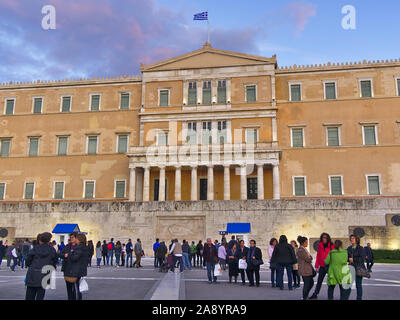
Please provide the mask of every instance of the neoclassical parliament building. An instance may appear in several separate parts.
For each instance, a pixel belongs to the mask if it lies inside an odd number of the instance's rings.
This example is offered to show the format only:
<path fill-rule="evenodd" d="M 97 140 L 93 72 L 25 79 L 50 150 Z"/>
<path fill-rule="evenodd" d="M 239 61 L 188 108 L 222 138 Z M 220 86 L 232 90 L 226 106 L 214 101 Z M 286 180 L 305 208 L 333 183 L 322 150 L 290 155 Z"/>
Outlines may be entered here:
<path fill-rule="evenodd" d="M 256 239 L 265 247 L 269 237 L 285 233 L 292 237 L 302 234 L 317 239 L 322 231 L 329 231 L 333 237 L 344 238 L 355 231 L 377 247 L 399 248 L 400 204 L 400 60 L 394 60 L 283 67 L 278 66 L 277 56 L 263 57 L 215 49 L 207 42 L 201 49 L 157 63 L 141 66 L 141 76 L 4 83 L 0 87 L 0 229 L 6 229 L 10 238 L 34 237 L 36 233 L 50 229 L 59 223 L 76 223 L 95 240 L 113 236 L 121 239 L 139 236 L 149 241 L 158 236 L 168 241 L 173 235 L 195 241 L 209 236 L 217 238 L 222 232 L 243 234 Z"/>

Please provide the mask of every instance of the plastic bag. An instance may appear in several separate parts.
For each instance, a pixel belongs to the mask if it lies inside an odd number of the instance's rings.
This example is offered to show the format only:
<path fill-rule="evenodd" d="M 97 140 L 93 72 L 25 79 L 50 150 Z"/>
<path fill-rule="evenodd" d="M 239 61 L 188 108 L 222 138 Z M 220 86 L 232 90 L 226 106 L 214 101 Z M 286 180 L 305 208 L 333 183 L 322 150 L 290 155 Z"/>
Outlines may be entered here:
<path fill-rule="evenodd" d="M 245 270 L 246 268 L 247 270 L 247 264 L 246 260 L 242 259 L 240 259 L 239 262 L 239 269 Z"/>
<path fill-rule="evenodd" d="M 218 262 L 215 266 L 214 271 L 214 276 L 221 276 L 222 274 L 222 269 L 219 263 Z"/>
<path fill-rule="evenodd" d="M 80 292 L 84 292 L 89 291 L 89 288 L 87 283 L 85 279 L 81 279 L 80 283 L 79 284 L 79 290 Z"/>

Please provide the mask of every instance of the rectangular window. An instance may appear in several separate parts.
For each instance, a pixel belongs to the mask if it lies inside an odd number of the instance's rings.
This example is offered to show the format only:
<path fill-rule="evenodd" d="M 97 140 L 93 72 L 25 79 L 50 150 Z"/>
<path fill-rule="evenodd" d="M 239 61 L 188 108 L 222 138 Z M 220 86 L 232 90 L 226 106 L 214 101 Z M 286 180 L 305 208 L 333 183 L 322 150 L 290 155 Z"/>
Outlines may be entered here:
<path fill-rule="evenodd" d="M 212 134 L 211 125 L 211 121 L 207 122 L 203 122 L 202 125 L 202 144 L 205 145 L 212 144 Z"/>
<path fill-rule="evenodd" d="M 342 177 L 340 176 L 334 176 L 330 177 L 330 185 L 331 195 L 343 195 L 342 184 Z"/>
<path fill-rule="evenodd" d="M 224 80 L 220 80 L 222 81 L 218 81 L 217 99 L 217 103 L 220 104 L 225 104 L 226 102 L 226 81 Z"/>
<path fill-rule="evenodd" d="M 1 143 L 1 152 L 0 156 L 3 157 L 9 157 L 10 153 L 10 149 L 11 141 L 10 139 L 3 139 L 0 141 Z"/>
<path fill-rule="evenodd" d="M 160 131 L 159 131 L 157 135 L 157 145 L 160 146 L 167 146 L 168 144 L 168 132 Z"/>
<path fill-rule="evenodd" d="M 6 100 L 6 106 L 5 113 L 6 115 L 10 115 L 14 114 L 14 110 L 15 100 L 11 99 L 7 99 L 9 100 Z"/>
<path fill-rule="evenodd" d="M 130 102 L 130 94 L 128 93 L 121 93 L 121 97 L 120 108 L 122 110 L 129 110 Z"/>
<path fill-rule="evenodd" d="M 186 143 L 189 144 L 197 144 L 197 123 L 195 122 L 188 122 L 187 126 L 187 130 Z"/>
<path fill-rule="evenodd" d="M 325 99 L 328 100 L 335 100 L 337 98 L 336 95 L 336 83 L 334 82 L 326 82 L 325 85 Z"/>
<path fill-rule="evenodd" d="M 93 199 L 95 195 L 95 181 L 85 181 L 84 189 L 85 187 L 84 194 L 84 198 L 87 199 Z"/>
<path fill-rule="evenodd" d="M 291 84 L 290 87 L 290 101 L 297 102 L 297 101 L 301 101 L 301 85 L 299 84 Z"/>
<path fill-rule="evenodd" d="M 371 98 L 372 96 L 372 81 L 370 80 L 361 80 L 360 83 L 361 93 L 361 97 L 364 98 Z"/>
<path fill-rule="evenodd" d="M 250 128 L 246 129 L 246 143 L 250 143 L 249 144 L 253 143 L 257 143 L 258 139 L 258 130 L 254 128 Z"/>
<path fill-rule="evenodd" d="M 249 85 L 247 86 L 246 87 L 246 101 L 249 102 L 247 103 L 256 102 L 256 85 Z"/>
<path fill-rule="evenodd" d="M 368 182 L 368 194 L 371 195 L 381 195 L 380 186 L 379 176 L 367 176 Z"/>
<path fill-rule="evenodd" d="M 4 183 L 0 183 L 0 200 L 4 200 L 5 198 L 5 192 L 6 184 Z"/>
<path fill-rule="evenodd" d="M 25 184 L 25 188 L 24 199 L 29 200 L 33 200 L 34 196 L 34 183 L 32 182 L 28 182 L 26 183 Z"/>
<path fill-rule="evenodd" d="M 97 154 L 97 149 L 98 137 L 96 136 L 88 136 L 88 143 L 87 152 L 89 155 L 92 154 Z"/>
<path fill-rule="evenodd" d="M 211 105 L 212 101 L 212 96 L 211 81 L 206 81 L 204 82 L 203 83 L 203 93 L 202 104 L 207 105 Z"/>
<path fill-rule="evenodd" d="M 41 98 L 34 98 L 34 105 L 33 112 L 34 114 L 38 114 L 42 113 L 42 105 L 43 99 Z"/>
<path fill-rule="evenodd" d="M 217 139 L 218 143 L 222 144 L 227 143 L 227 123 L 224 119 L 224 121 L 218 121 L 217 126 L 218 130 L 217 131 Z"/>
<path fill-rule="evenodd" d="M 400 78 L 399 78 L 395 81 L 397 81 L 397 95 L 400 96 Z"/>
<path fill-rule="evenodd" d="M 247 178 L 247 199 L 257 199 L 258 197 L 257 180 L 257 178 Z"/>
<path fill-rule="evenodd" d="M 126 182 L 123 180 L 119 181 L 116 181 L 115 184 L 115 198 L 122 199 L 126 197 L 125 195 L 126 187 Z"/>
<path fill-rule="evenodd" d="M 294 177 L 294 195 L 297 196 L 304 196 L 306 195 L 305 182 L 305 178 L 303 177 Z"/>
<path fill-rule="evenodd" d="M 128 135 L 118 135 L 118 153 L 125 154 L 123 153 L 127 153 L 128 149 Z"/>
<path fill-rule="evenodd" d="M 169 90 L 160 90 L 159 93 L 159 105 L 162 106 L 168 106 L 169 104 Z"/>
<path fill-rule="evenodd" d="M 99 111 L 100 109 L 100 95 L 96 94 L 97 95 L 91 95 L 91 101 L 90 110 L 93 111 Z"/>
<path fill-rule="evenodd" d="M 376 133 L 376 126 L 363 126 L 364 136 L 364 145 L 369 146 L 375 145 L 377 144 Z"/>
<path fill-rule="evenodd" d="M 195 82 L 189 82 L 188 97 L 188 104 L 191 105 L 196 105 L 197 103 L 197 83 Z"/>
<path fill-rule="evenodd" d="M 328 127 L 327 130 L 327 145 L 330 146 L 338 146 L 340 145 L 339 138 L 339 128 L 337 127 Z"/>
<path fill-rule="evenodd" d="M 303 130 L 303 128 L 293 128 L 291 129 L 292 137 L 292 147 L 297 148 L 299 148 L 304 147 Z"/>
<path fill-rule="evenodd" d="M 64 197 L 64 182 L 55 182 L 54 185 L 54 196 L 53 194 L 54 199 L 63 199 Z"/>
<path fill-rule="evenodd" d="M 58 140 L 58 154 L 59 156 L 63 156 L 67 155 L 68 147 L 68 137 L 59 137 Z"/>
<path fill-rule="evenodd" d="M 61 112 L 66 113 L 70 112 L 71 110 L 71 97 L 67 96 L 69 97 L 62 97 L 62 108 Z"/>
<path fill-rule="evenodd" d="M 39 146 L 39 138 L 29 138 L 29 150 L 28 154 L 30 157 L 37 156 L 38 156 Z"/>

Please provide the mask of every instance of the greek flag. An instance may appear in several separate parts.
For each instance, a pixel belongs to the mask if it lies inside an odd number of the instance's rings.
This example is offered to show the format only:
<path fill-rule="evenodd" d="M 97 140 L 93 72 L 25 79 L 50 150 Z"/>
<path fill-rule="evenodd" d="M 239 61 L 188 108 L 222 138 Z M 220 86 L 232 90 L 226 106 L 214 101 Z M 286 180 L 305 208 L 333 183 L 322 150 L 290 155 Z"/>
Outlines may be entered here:
<path fill-rule="evenodd" d="M 208 12 L 204 12 L 200 13 L 194 15 L 194 20 L 208 20 Z"/>

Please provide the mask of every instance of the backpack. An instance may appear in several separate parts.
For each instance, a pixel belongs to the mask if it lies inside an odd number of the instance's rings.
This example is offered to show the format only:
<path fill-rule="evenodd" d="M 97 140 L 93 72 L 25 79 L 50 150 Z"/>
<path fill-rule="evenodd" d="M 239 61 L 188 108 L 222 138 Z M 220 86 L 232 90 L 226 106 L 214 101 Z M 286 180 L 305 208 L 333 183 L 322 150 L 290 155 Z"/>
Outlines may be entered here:
<path fill-rule="evenodd" d="M 107 246 L 108 251 L 109 250 L 112 250 L 112 243 L 109 243 Z"/>

